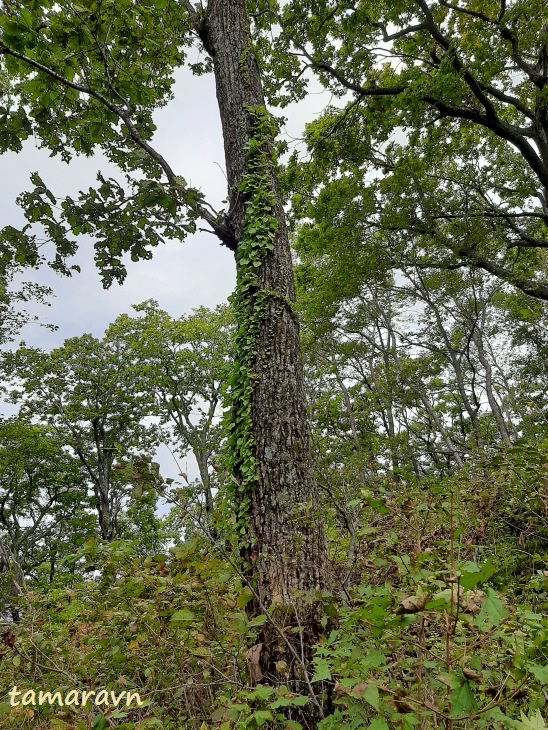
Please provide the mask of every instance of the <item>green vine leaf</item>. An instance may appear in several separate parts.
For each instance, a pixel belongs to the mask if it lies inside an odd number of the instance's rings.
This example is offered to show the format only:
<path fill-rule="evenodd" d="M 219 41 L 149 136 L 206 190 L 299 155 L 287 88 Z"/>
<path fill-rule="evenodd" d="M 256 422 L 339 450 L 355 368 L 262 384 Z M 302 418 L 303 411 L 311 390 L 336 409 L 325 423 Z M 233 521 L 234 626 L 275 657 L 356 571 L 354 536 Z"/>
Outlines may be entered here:
<path fill-rule="evenodd" d="M 479 625 L 487 629 L 495 627 L 508 617 L 509 613 L 503 604 L 496 591 L 488 587 L 486 597 L 482 605 L 482 607 L 477 619 L 478 625 Z"/>
<path fill-rule="evenodd" d="M 450 680 L 452 689 L 451 700 L 451 712 L 452 716 L 457 717 L 474 712 L 477 708 L 477 704 L 469 682 L 460 674 L 452 674 Z"/>

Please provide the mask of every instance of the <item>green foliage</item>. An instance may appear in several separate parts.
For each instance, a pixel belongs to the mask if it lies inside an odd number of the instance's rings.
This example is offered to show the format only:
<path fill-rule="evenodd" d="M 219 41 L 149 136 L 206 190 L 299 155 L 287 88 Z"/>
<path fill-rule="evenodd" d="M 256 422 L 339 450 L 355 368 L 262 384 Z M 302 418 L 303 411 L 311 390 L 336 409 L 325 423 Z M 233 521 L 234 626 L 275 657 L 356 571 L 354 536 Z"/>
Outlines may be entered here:
<path fill-rule="evenodd" d="M 478 552 L 473 535 L 478 526 L 480 498 L 466 498 L 467 486 L 465 479 L 431 488 L 428 502 L 424 504 L 425 495 L 407 483 L 406 493 L 385 501 L 386 510 L 369 500 L 363 503 L 358 530 L 359 552 L 354 558 L 350 574 L 354 584 L 346 590 L 347 601 L 338 605 L 338 626 L 318 649 L 314 681 L 335 680 L 335 711 L 319 725 L 323 728 L 394 727 L 435 727 L 452 719 L 454 727 L 490 728 L 495 721 L 505 728 L 519 727 L 515 720 L 524 711 L 532 716 L 545 711 L 543 691 L 546 681 L 543 667 L 548 659 L 548 625 L 542 612 L 533 613 L 526 603 L 511 606 L 488 584 L 497 578 L 498 557 L 485 558 L 491 551 L 488 545 L 482 548 L 482 563 L 465 558 Z M 456 489 L 450 505 L 444 501 L 444 492 Z M 444 517 L 444 505 L 450 510 L 451 520 L 448 526 Z"/>
<path fill-rule="evenodd" d="M 266 310 L 266 299 L 275 295 L 260 286 L 259 271 L 265 258 L 273 249 L 273 241 L 277 228 L 277 221 L 272 212 L 275 202 L 271 186 L 270 170 L 272 165 L 271 146 L 274 133 L 273 121 L 264 108 L 248 108 L 253 132 L 248 148 L 247 171 L 238 190 L 245 197 L 245 212 L 242 237 L 237 248 L 237 287 L 231 298 L 237 329 L 234 341 L 235 357 L 234 371 L 229 382 L 229 410 L 225 419 L 226 439 L 226 469 L 234 479 L 227 492 L 236 519 L 237 531 L 243 541 L 247 530 L 247 517 L 249 505 L 249 493 L 257 479 L 251 419 L 251 398 L 254 385 L 253 365 L 257 354 L 258 337 Z"/>
<path fill-rule="evenodd" d="M 0 153 L 9 150 L 19 151 L 23 140 L 32 135 L 40 144 L 68 163 L 74 155 L 92 155 L 98 148 L 125 176 L 120 180 L 97 174 L 97 187 L 60 201 L 36 172 L 30 177 L 35 189 L 22 194 L 18 200 L 28 222 L 20 231 L 9 225 L 0 230 L 0 245 L 21 265 L 34 267 L 39 259 L 40 239 L 52 242 L 54 255 L 49 264 L 60 273 L 71 274 L 67 260 L 78 250 L 74 236 L 86 233 L 95 237 L 95 260 L 106 287 L 124 280 L 127 271 L 122 259 L 128 252 L 133 261 L 152 258 L 152 248 L 168 238 L 182 239 L 195 229 L 196 211 L 202 196 L 173 171 L 149 143 L 155 131 L 153 112 L 171 99 L 175 73 L 185 60 L 187 47 L 193 43 L 187 12 L 176 3 L 148 0 L 137 5 L 129 0 L 108 0 L 81 4 L 25 1 L 16 6 L 10 2 L 0 15 L 0 118 L 2 122 Z M 167 184 L 158 180 L 167 171 Z"/>
<path fill-rule="evenodd" d="M 4 392 L 8 392 L 11 403 L 21 403 L 21 414 L 29 418 L 39 418 L 56 432 L 62 444 L 70 448 L 80 461 L 90 481 L 101 534 L 107 539 L 112 538 L 116 530 L 116 520 L 129 487 L 113 480 L 113 469 L 116 456 L 129 456 L 154 443 L 152 426 L 145 427 L 142 421 L 147 412 L 147 397 L 132 390 L 125 362 L 125 354 L 113 342 L 106 340 L 100 341 L 90 335 L 66 340 L 62 346 L 48 353 L 22 345 L 15 353 L 7 354 L 3 364 Z"/>
<path fill-rule="evenodd" d="M 261 0 L 247 4 L 256 32 L 239 65 L 257 52 L 270 94 L 280 106 L 305 95 L 302 58 L 345 108 L 331 106 L 305 130 L 309 159 L 291 158 L 282 181 L 292 206 L 313 442 L 316 451 L 334 595 L 323 595 L 322 629 L 304 697 L 258 676 L 257 635 L 274 637 L 281 658 L 289 629 L 278 606 L 250 620 L 245 609 L 253 597 L 236 568 L 247 547 L 248 498 L 258 479 L 250 412 L 264 316 L 290 304 L 261 284 L 277 235 L 272 182 L 276 125 L 263 107 L 246 109 L 252 130 L 245 175 L 237 192 L 244 202 L 243 236 L 236 249 L 238 279 L 233 304 L 237 333 L 231 345 L 232 314 L 221 309 L 173 319 L 149 299 L 113 323 L 102 341 L 85 334 L 48 353 L 23 346 L 3 358 L 4 391 L 22 405 L 21 416 L 0 423 L 0 723 L 7 728 L 219 730 L 304 729 L 290 715 L 314 704 L 323 709 L 322 730 L 545 728 L 548 677 L 546 443 L 548 396 L 546 308 L 500 284 L 500 280 L 540 297 L 546 260 L 546 219 L 542 153 L 547 120 L 545 11 L 541 1 L 436 3 L 303 1 L 280 4 Z M 169 101 L 174 77 L 192 40 L 188 6 L 167 0 L 79 2 L 5 2 L 0 15 L 0 151 L 17 151 L 30 135 L 63 159 L 101 149 L 124 177 L 98 175 L 96 187 L 60 201 L 36 172 L 31 189 L 18 198 L 28 223 L 20 230 L 7 226 L 0 233 L 0 341 L 16 333 L 9 277 L 41 262 L 41 237 L 54 243 L 51 267 L 67 275 L 78 235 L 93 235 L 96 260 L 106 285 L 125 276 L 124 256 L 147 259 L 160 241 L 193 233 L 203 200 L 151 147 L 154 110 Z M 20 687 L 135 689 L 146 698 L 141 708 L 13 708 L 2 700 L 15 683 Z M 157 499 L 169 491 L 149 453 L 162 437 L 182 456 L 191 448 L 200 465 L 200 483 L 174 490 L 176 506 L 167 522 L 156 517 Z M 221 433 L 216 419 L 224 407 L 227 413 L 222 536 L 213 518 Z M 167 548 L 171 528 L 183 515 L 188 542 Z M 278 676 L 292 676 L 289 654 L 275 663 Z M 204 540 L 198 530 L 204 500 L 208 514 Z M 211 70 L 212 60 L 191 65 L 197 74 Z"/>
<path fill-rule="evenodd" d="M 25 305 L 31 302 L 49 306 L 49 299 L 53 293 L 52 288 L 34 283 L 20 280 L 14 287 L 14 279 L 19 276 L 26 265 L 37 266 L 40 260 L 35 246 L 32 250 L 28 248 L 24 237 L 20 237 L 14 229 L 10 228 L 0 246 L 0 346 L 14 340 L 24 325 L 30 322 L 39 322 L 41 326 L 53 330 L 55 326 L 41 321 L 39 317 L 30 315 L 24 310 Z"/>
<path fill-rule="evenodd" d="M 30 576 L 39 583 L 61 569 L 63 560 L 77 547 L 94 532 L 90 501 L 86 498 L 85 475 L 77 458 L 65 452 L 63 442 L 52 428 L 28 422 L 19 418 L 13 418 L 0 422 L 0 565 L 17 583 L 21 583 L 24 576 Z M 1 587 L 7 588 L 0 599 L 0 613 L 10 601 L 9 578 L 4 574 Z"/>
<path fill-rule="evenodd" d="M 119 145 L 126 146 L 129 139 L 114 128 L 116 117 L 112 110 L 99 102 L 102 95 L 112 106 L 120 104 L 137 112 L 139 128 L 145 138 L 150 138 L 154 130 L 150 111 L 169 100 L 174 71 L 184 60 L 184 47 L 189 44 L 188 27 L 180 10 L 172 4 L 146 1 L 137 6 L 129 0 L 110 0 L 80 4 L 28 1 L 5 7 L 0 17 L 3 44 L 25 58 L 3 54 L 3 66 L 10 76 L 11 132 L 21 132 L 21 122 L 17 122 L 17 114 L 25 110 L 24 123 L 27 134 L 31 131 L 55 153 L 68 160 L 74 152 L 90 155 L 98 144 L 104 144 L 113 155 L 121 155 L 114 148 Z M 60 86 L 53 74 L 73 84 L 91 90 L 86 94 L 78 93 L 78 88 L 65 88 L 61 108 L 55 102 Z M 52 73 L 28 73 L 34 63 L 34 68 L 51 69 Z"/>
<path fill-rule="evenodd" d="M 547 464 L 545 440 L 533 437 L 518 439 L 511 447 L 489 461 L 490 474 L 488 482 L 479 493 L 484 501 L 491 494 L 491 507 L 493 518 L 488 527 L 492 542 L 500 544 L 499 562 L 502 582 L 509 582 L 509 590 L 521 600 L 530 602 L 537 611 L 548 610 L 548 583 L 544 574 L 546 545 L 548 538 L 548 513 L 545 497 L 545 485 Z"/>
<path fill-rule="evenodd" d="M 7 627 L 7 650 L 1 654 L 0 695 L 3 699 L 12 686 L 41 689 L 59 688 L 63 695 L 71 689 L 106 689 L 117 694 L 125 690 L 138 691 L 144 703 L 141 708 L 133 707 L 78 708 L 35 707 L 34 718 L 27 719 L 37 728 L 65 728 L 71 724 L 83 730 L 96 726 L 100 710 L 106 727 L 117 727 L 129 730 L 162 727 L 170 730 L 197 729 L 213 710 L 218 692 L 238 685 L 243 667 L 239 648 L 248 631 L 246 618 L 241 609 L 235 608 L 235 599 L 241 589 L 229 567 L 191 542 L 176 546 L 166 555 L 160 554 L 142 561 L 136 556 L 130 543 L 121 541 L 102 546 L 89 540 L 78 555 L 97 576 L 74 581 L 69 590 L 54 583 L 46 593 L 29 594 L 24 603 L 25 619 L 19 626 Z M 26 720 L 27 708 L 0 706 L 3 728 L 19 728 Z"/>
<path fill-rule="evenodd" d="M 377 331 L 377 339 L 342 342 L 328 321 L 317 339 L 306 333 L 315 407 L 314 426 L 334 582 L 342 587 L 338 597 L 324 597 L 323 636 L 309 678 L 313 694 L 304 697 L 254 679 L 252 654 L 257 628 L 277 617 L 272 612 L 249 620 L 244 609 L 251 596 L 234 573 L 231 535 L 205 547 L 199 538 L 165 551 L 165 531 L 153 513 L 157 495 L 165 487 L 151 459 L 117 453 L 112 476 L 114 487 L 129 494 L 119 516 L 120 533 L 139 542 L 88 540 L 67 557 L 71 543 L 59 527 L 64 547 L 51 583 L 45 561 L 26 573 L 32 593 L 8 601 L 21 615 L 17 626 L 8 625 L 0 670 L 0 693 L 18 687 L 55 686 L 138 690 L 151 701 L 139 710 L 104 708 L 100 715 L 77 708 L 69 716 L 44 709 L 25 719 L 22 708 L 0 707 L 6 728 L 30 721 L 40 730 L 68 723 L 87 730 L 95 724 L 130 729 L 151 727 L 242 730 L 264 727 L 300 729 L 290 714 L 316 699 L 320 704 L 333 686 L 332 706 L 319 728 L 432 728 L 451 721 L 455 728 L 528 727 L 546 712 L 543 692 L 548 680 L 548 626 L 545 618 L 548 584 L 543 570 L 546 554 L 544 490 L 546 463 L 539 418 L 523 414 L 524 437 L 504 447 L 494 438 L 488 449 L 470 448 L 466 468 L 434 467 L 416 471 L 408 464 L 418 442 L 406 442 L 398 432 L 381 437 L 377 413 L 400 412 L 395 400 L 403 382 L 402 404 L 415 409 L 419 384 L 429 396 L 443 388 L 442 366 L 467 340 L 465 315 L 473 298 L 486 308 L 478 282 L 440 277 L 391 301 L 381 289 L 372 289 L 356 309 L 346 309 L 348 330 L 364 336 Z M 200 313 L 174 321 L 151 301 L 137 307 L 140 317 L 123 316 L 109 328 L 107 353 L 124 352 L 125 364 L 99 357 L 98 342 L 88 337 L 66 343 L 62 357 L 23 349 L 11 359 L 25 376 L 20 385 L 34 393 L 28 405 L 64 434 L 52 408 L 58 402 L 82 424 L 91 415 L 81 394 L 90 393 L 90 377 L 101 369 L 103 386 L 126 383 L 139 400 L 167 408 L 155 411 L 168 423 L 172 414 L 197 407 L 216 390 L 227 365 L 225 352 L 230 328 L 223 313 Z M 370 353 L 364 343 L 381 343 L 397 307 L 418 293 L 431 301 L 418 323 L 438 350 L 436 357 L 399 353 L 397 343 Z M 33 425 L 25 442 L 29 461 L 36 456 L 43 470 L 48 462 L 38 447 L 37 433 L 53 445 L 54 431 Z M 460 300 L 463 309 L 444 341 L 441 302 L 449 308 L 450 296 Z M 363 389 L 349 377 L 351 363 L 372 381 L 376 388 Z M 10 475 L 16 466 L 11 443 L 2 454 Z M 435 406 L 441 418 L 452 410 L 451 401 L 441 399 Z M 129 394 L 117 393 L 113 407 L 120 414 L 122 405 Z M 413 434 L 434 426 L 416 417 Z M 490 320 L 472 320 L 487 338 Z M 49 468 L 58 480 L 58 460 L 53 449 Z M 88 367 L 77 369 L 79 347 L 83 347 Z M 46 404 L 33 389 L 52 388 Z M 178 390 L 168 397 L 175 376 Z M 57 356 L 64 369 L 52 369 Z M 534 376 L 542 384 L 542 368 Z"/>
<path fill-rule="evenodd" d="M 189 315 L 175 319 L 159 308 L 157 302 L 148 301 L 134 307 L 139 316 L 122 315 L 107 329 L 107 337 L 126 356 L 123 364 L 130 391 L 144 394 L 148 407 L 148 415 L 158 418 L 161 429 L 161 437 L 182 459 L 191 450 L 197 461 L 200 476 L 198 484 L 189 485 L 185 474 L 180 470 L 187 485 L 178 490 L 178 494 L 185 497 L 185 508 L 194 516 L 200 513 L 204 499 L 208 520 L 212 519 L 213 491 L 217 486 L 215 469 L 221 447 L 221 428 L 219 422 L 225 404 L 226 388 L 234 357 L 232 341 L 233 315 L 226 305 L 212 311 L 201 307 Z"/>
<path fill-rule="evenodd" d="M 533 60 L 546 58 L 545 14 L 540 0 L 522 0 L 507 13 L 503 4 L 400 2 L 327 3 L 315 2 L 287 2 L 276 17 L 283 29 L 272 42 L 266 27 L 257 46 L 270 71 L 269 88 L 273 103 L 305 96 L 305 69 L 312 68 L 321 84 L 335 96 L 349 95 L 337 105 L 331 105 L 306 129 L 307 157 L 292 156 L 285 181 L 291 195 L 294 219 L 300 224 L 299 246 L 306 250 L 313 246 L 324 254 L 323 268 L 332 283 L 321 285 L 324 295 L 341 287 L 348 292 L 363 276 L 382 278 L 386 269 L 413 263 L 435 270 L 467 266 L 481 268 L 533 296 L 548 298 L 545 275 L 546 224 L 543 198 L 548 172 L 527 131 L 532 119 L 540 119 L 538 131 L 542 138 L 548 128 L 543 88 L 546 84 L 546 69 L 537 72 Z"/>
<path fill-rule="evenodd" d="M 521 716 L 523 721 L 516 723 L 516 727 L 520 730 L 545 730 L 546 726 L 545 722 L 541 715 L 539 710 L 537 710 L 534 716 L 530 716 L 528 719 L 522 712 Z"/>
<path fill-rule="evenodd" d="M 541 727 L 545 704 L 543 692 L 548 680 L 548 623 L 544 615 L 522 604 L 509 604 L 494 587 L 497 559 L 486 545 L 476 561 L 472 559 L 480 498 L 466 499 L 467 481 L 439 484 L 430 497 L 408 484 L 407 493 L 385 502 L 388 512 L 363 501 L 359 509 L 359 545 L 344 600 L 326 600 L 325 611 L 337 619 L 317 648 L 312 683 L 316 697 L 321 697 L 327 683 L 334 682 L 333 708 L 319 724 L 321 730 L 372 728 L 434 728 L 451 717 L 455 728 Z M 123 709 L 123 718 L 114 707 L 101 708 L 106 726 L 135 730 L 158 725 L 170 730 L 208 726 L 220 730 L 250 730 L 261 727 L 299 730 L 300 724 L 287 718 L 288 709 L 306 706 L 312 699 L 248 679 L 254 659 L 248 650 L 260 621 L 247 618 L 244 607 L 250 595 L 226 560 L 196 540 L 175 546 L 167 552 L 140 559 L 131 544 L 120 540 L 105 546 L 91 540 L 73 557 L 88 568 L 86 579 L 76 577 L 68 589 L 59 582 L 32 593 L 22 602 L 23 618 L 17 626 L 8 627 L 0 672 L 0 697 L 13 687 L 77 687 L 137 690 L 146 701 L 142 708 Z M 37 730 L 66 721 L 86 730 L 97 721 L 90 710 L 42 708 L 31 719 Z M 4 728 L 17 728 L 24 717 L 24 708 L 1 708 Z M 446 490 L 453 490 L 453 507 L 445 498 Z M 446 508 L 454 515 L 448 527 Z"/>

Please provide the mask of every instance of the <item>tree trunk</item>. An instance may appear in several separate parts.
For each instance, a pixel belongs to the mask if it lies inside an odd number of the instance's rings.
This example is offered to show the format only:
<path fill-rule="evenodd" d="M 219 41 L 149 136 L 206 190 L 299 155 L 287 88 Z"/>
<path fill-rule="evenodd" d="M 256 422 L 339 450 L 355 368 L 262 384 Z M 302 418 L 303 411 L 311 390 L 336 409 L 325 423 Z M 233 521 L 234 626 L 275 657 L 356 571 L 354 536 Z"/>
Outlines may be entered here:
<path fill-rule="evenodd" d="M 114 526 L 111 513 L 109 495 L 109 490 L 108 483 L 101 482 L 96 486 L 95 493 L 97 500 L 97 509 L 101 534 L 102 539 L 109 542 L 114 539 Z"/>
<path fill-rule="evenodd" d="M 491 365 L 486 355 L 483 340 L 483 331 L 476 327 L 473 336 L 473 340 L 476 346 L 479 360 L 484 369 L 485 375 L 485 385 L 486 393 L 489 405 L 500 435 L 505 444 L 510 445 L 511 441 L 502 411 L 495 397 Z"/>
<path fill-rule="evenodd" d="M 109 542 L 113 540 L 115 536 L 115 530 L 114 517 L 112 513 L 110 494 L 110 474 L 112 463 L 112 457 L 105 455 L 102 445 L 96 440 L 97 454 L 97 464 L 95 469 L 91 466 L 87 457 L 79 448 L 76 448 L 76 453 L 85 467 L 92 481 L 94 494 L 96 499 L 96 505 L 99 527 L 102 539 Z"/>
<path fill-rule="evenodd" d="M 12 604 L 6 596 L 6 606 L 9 610 L 14 622 L 18 622 L 20 618 L 20 611 L 16 601 L 23 595 L 25 587 L 25 579 L 20 560 L 17 554 L 17 550 L 6 546 L 0 536 L 0 574 L 5 572 L 10 574 L 9 583 L 9 595 L 13 600 Z M 4 604 L 0 603 L 0 610 L 4 608 Z"/>
<path fill-rule="evenodd" d="M 205 444 L 206 438 L 204 434 L 200 434 L 199 440 L 203 443 L 195 446 L 194 452 L 202 484 L 202 491 L 205 501 L 205 508 L 208 524 L 210 524 L 212 519 L 214 506 L 210 475 L 209 473 L 210 455 Z"/>
<path fill-rule="evenodd" d="M 233 475 L 239 486 L 234 499 L 245 521 L 242 555 L 246 571 L 255 592 L 255 610 L 263 610 L 275 604 L 273 618 L 279 627 L 302 626 L 303 640 L 286 630 L 282 635 L 268 621 L 260 638 L 259 672 L 268 682 L 287 684 L 311 696 L 311 687 L 305 672 L 310 665 L 311 647 L 319 636 L 320 604 L 317 593 L 326 586 L 326 545 L 323 526 L 318 514 L 319 501 L 306 414 L 298 322 L 292 306 L 295 298 L 291 251 L 272 153 L 272 139 L 268 139 L 267 123 L 258 119 L 265 105 L 258 66 L 251 45 L 245 0 L 209 0 L 207 18 L 200 26 L 200 36 L 213 59 L 217 95 L 224 137 L 230 208 L 227 220 L 234 234 L 238 281 L 236 297 L 240 297 L 237 340 L 240 344 L 233 387 L 231 422 L 237 429 L 248 421 L 250 453 L 235 439 L 232 448 Z M 238 189 L 245 180 L 256 182 L 259 174 L 268 188 L 266 218 L 275 220 L 270 246 L 261 250 L 261 231 L 253 241 L 255 223 L 250 223 L 257 200 L 249 189 Z M 299 720 L 307 727 L 314 727 L 321 712 L 313 697 Z M 250 167 L 251 146 L 262 134 L 262 172 Z M 250 274 L 246 251 L 256 246 L 261 252 L 255 271 Z M 258 215 L 257 228 L 270 224 Z M 242 362 L 242 351 L 247 352 L 248 362 Z M 244 349 L 251 340 L 251 350 Z"/>

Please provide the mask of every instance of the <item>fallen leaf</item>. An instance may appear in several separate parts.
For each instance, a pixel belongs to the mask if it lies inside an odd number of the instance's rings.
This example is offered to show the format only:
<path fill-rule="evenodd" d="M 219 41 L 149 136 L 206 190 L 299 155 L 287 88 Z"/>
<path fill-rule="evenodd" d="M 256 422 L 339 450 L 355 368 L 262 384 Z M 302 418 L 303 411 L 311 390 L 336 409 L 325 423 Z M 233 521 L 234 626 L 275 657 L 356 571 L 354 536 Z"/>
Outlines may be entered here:
<path fill-rule="evenodd" d="M 467 679 L 475 681 L 480 681 L 482 677 L 482 675 L 477 671 L 463 665 L 462 670 L 463 674 Z"/>
<path fill-rule="evenodd" d="M 409 614 L 416 613 L 424 609 L 427 602 L 427 596 L 411 596 L 404 599 L 400 602 L 395 611 L 396 615 Z"/>

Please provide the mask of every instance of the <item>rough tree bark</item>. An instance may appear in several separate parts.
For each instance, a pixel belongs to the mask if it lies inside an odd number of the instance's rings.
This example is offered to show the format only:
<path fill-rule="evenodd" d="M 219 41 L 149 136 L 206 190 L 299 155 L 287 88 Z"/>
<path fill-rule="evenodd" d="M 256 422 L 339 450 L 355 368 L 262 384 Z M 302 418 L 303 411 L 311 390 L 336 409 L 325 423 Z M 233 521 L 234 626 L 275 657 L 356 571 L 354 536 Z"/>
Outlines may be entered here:
<path fill-rule="evenodd" d="M 326 547 L 323 526 L 317 518 L 319 500 L 306 414 L 298 323 L 292 307 L 295 297 L 292 259 L 285 217 L 279 194 L 275 164 L 270 163 L 268 177 L 273 204 L 270 214 L 278 222 L 272 249 L 263 256 L 258 271 L 258 286 L 247 294 L 251 297 L 259 291 L 266 294 L 252 366 L 253 387 L 250 402 L 250 417 L 257 477 L 249 496 L 248 512 L 250 541 L 243 553 L 257 598 L 257 603 L 264 609 L 276 604 L 275 616 L 279 622 L 301 626 L 304 634 L 304 657 L 298 635 L 294 640 L 295 656 L 268 622 L 261 637 L 260 670 L 267 681 L 285 683 L 291 679 L 302 689 L 306 687 L 303 669 L 309 664 L 312 645 L 319 635 L 319 600 L 310 597 L 326 586 Z M 251 47 L 249 21 L 244 0 L 209 0 L 206 16 L 193 15 L 200 37 L 213 60 L 217 97 L 223 130 L 230 205 L 226 225 L 233 231 L 237 265 L 241 266 L 238 256 L 238 245 L 243 236 L 247 197 L 238 188 L 248 173 L 249 147 L 255 133 L 252 109 L 265 107 L 259 69 Z M 307 727 L 314 727 L 321 710 L 311 701 L 311 709 L 304 718 Z M 283 659 L 288 667 L 281 675 L 275 664 Z M 233 406 L 233 418 L 239 418 L 237 410 L 245 405 L 237 402 Z M 303 659 L 300 667 L 297 656 Z"/>

